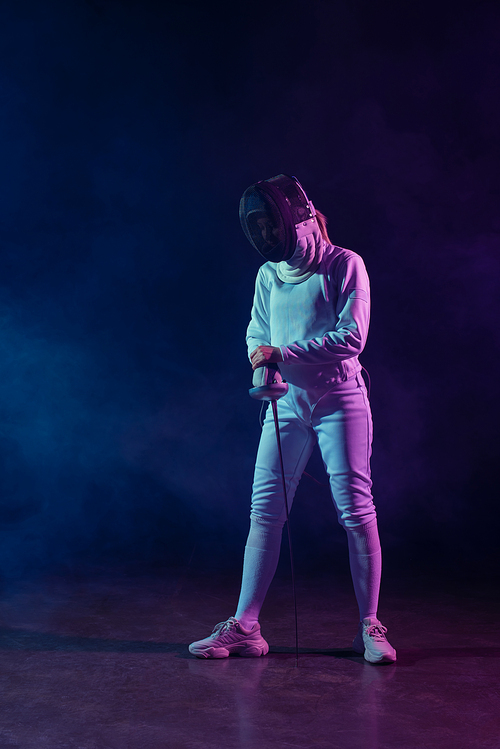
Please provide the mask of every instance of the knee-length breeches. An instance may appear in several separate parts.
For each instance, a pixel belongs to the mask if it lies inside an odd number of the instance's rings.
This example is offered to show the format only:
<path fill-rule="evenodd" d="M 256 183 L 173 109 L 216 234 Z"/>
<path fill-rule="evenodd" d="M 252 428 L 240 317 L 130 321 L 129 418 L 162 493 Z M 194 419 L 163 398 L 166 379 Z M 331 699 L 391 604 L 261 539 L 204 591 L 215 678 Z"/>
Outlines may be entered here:
<path fill-rule="evenodd" d="M 345 528 L 352 528 L 366 524 L 376 517 L 371 491 L 370 463 L 372 436 L 372 418 L 366 390 L 361 374 L 332 388 L 309 409 L 301 409 L 300 416 L 284 398 L 278 402 L 278 416 L 284 464 L 288 504 L 290 509 L 301 476 L 317 439 L 325 468 L 329 478 L 332 495 L 339 521 Z M 254 520 L 273 525 L 283 525 L 286 519 L 281 474 L 272 409 L 268 408 L 264 423 L 255 466 L 251 516 Z"/>

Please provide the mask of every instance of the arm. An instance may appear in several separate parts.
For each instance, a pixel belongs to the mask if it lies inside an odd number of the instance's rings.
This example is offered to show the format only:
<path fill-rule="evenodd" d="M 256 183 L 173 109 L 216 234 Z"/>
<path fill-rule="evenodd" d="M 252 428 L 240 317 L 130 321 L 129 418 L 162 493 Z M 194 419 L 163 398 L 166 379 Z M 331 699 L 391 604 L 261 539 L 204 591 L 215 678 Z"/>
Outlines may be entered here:
<path fill-rule="evenodd" d="M 335 311 L 337 316 L 337 321 L 333 330 L 327 331 L 320 337 L 294 342 L 280 346 L 284 364 L 320 364 L 337 362 L 359 355 L 365 346 L 369 326 L 370 306 L 370 298 L 369 281 L 363 261 L 359 256 L 351 255 L 343 261 L 335 277 L 338 297 Z"/>
<path fill-rule="evenodd" d="M 251 363 L 254 370 L 269 363 L 282 361 L 282 354 L 280 348 L 271 346 L 270 344 L 269 311 L 269 291 L 264 282 L 261 271 L 259 271 L 256 281 L 254 300 L 251 315 L 251 320 L 248 327 L 246 339 L 248 348 L 248 352 Z"/>
<path fill-rule="evenodd" d="M 259 346 L 270 346 L 269 307 L 269 291 L 266 287 L 262 277 L 262 269 L 260 269 L 257 275 L 255 287 L 255 291 L 250 322 L 248 326 L 246 338 L 249 356 Z"/>

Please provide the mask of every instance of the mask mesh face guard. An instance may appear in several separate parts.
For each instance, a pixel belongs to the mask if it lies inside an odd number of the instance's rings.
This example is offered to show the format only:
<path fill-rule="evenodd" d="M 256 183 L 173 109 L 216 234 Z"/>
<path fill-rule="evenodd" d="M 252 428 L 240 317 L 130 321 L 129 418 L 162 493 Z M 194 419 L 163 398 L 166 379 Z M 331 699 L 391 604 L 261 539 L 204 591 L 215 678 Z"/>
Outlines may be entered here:
<path fill-rule="evenodd" d="M 244 193 L 240 201 L 239 213 L 241 225 L 248 240 L 267 261 L 278 262 L 290 259 L 295 251 L 298 239 L 311 232 L 316 223 L 315 209 L 296 178 L 282 174 L 270 179 L 259 182 L 249 187 Z"/>

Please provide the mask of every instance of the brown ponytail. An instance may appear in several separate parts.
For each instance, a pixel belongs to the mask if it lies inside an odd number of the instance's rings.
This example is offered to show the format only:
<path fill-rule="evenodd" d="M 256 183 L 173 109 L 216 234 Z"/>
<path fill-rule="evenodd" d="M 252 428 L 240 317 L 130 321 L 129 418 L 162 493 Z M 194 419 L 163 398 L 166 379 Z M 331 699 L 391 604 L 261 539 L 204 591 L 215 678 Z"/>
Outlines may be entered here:
<path fill-rule="evenodd" d="M 316 209 L 316 215 L 319 229 L 323 238 L 328 244 L 333 245 L 333 243 L 330 239 L 328 235 L 327 226 L 327 219 L 325 215 L 318 210 Z"/>

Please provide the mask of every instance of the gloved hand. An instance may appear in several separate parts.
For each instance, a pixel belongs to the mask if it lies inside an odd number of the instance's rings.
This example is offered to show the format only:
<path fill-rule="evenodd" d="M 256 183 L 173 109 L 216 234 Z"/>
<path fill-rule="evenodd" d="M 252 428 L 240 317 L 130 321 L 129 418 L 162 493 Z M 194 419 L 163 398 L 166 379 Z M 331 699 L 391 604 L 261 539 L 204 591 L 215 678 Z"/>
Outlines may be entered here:
<path fill-rule="evenodd" d="M 283 361 L 281 350 L 279 347 L 265 346 L 259 346 L 250 354 L 250 358 L 253 370 L 270 363 L 277 363 Z"/>

